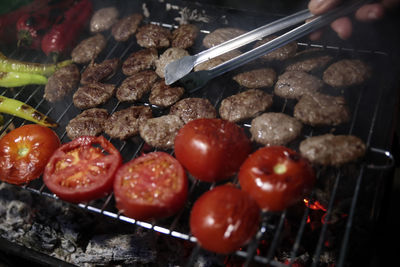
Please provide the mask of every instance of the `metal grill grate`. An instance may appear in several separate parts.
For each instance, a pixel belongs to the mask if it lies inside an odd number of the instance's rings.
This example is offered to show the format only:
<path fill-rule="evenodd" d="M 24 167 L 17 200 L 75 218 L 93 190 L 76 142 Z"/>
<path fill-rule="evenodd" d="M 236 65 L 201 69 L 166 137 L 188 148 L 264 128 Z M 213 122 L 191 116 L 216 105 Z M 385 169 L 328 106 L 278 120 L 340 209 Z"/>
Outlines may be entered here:
<path fill-rule="evenodd" d="M 347 179 L 352 179 L 350 190 L 350 198 L 345 220 L 338 243 L 339 250 L 335 265 L 344 266 L 349 243 L 358 207 L 363 204 L 360 199 L 370 187 L 379 188 L 382 184 L 385 171 L 393 162 L 389 152 L 373 147 L 385 145 L 375 140 L 382 118 L 389 114 L 382 113 L 382 107 L 386 102 L 392 90 L 383 71 L 376 70 L 372 81 L 357 88 L 352 88 L 344 94 L 350 105 L 353 116 L 351 122 L 335 129 L 335 133 L 357 135 L 365 141 L 371 153 L 363 163 L 343 169 L 317 169 L 319 182 L 325 179 L 327 175 L 333 176 L 324 218 L 326 223 L 331 220 L 343 186 Z M 303 205 L 298 212 L 296 223 L 297 230 L 292 237 L 293 241 L 287 250 L 289 259 L 285 264 L 277 258 L 277 253 L 282 251 L 286 228 L 286 224 L 292 212 L 287 210 L 279 214 L 265 212 L 259 231 L 253 241 L 247 246 L 233 255 L 245 260 L 245 265 L 250 266 L 253 261 L 274 266 L 285 266 L 295 262 L 302 252 L 302 245 L 307 237 L 308 219 L 312 211 L 309 206 Z M 120 214 L 115 208 L 112 194 L 102 199 L 83 204 L 77 204 L 80 208 L 177 238 L 196 243 L 196 238 L 191 235 L 188 226 L 188 219 L 191 206 L 199 194 L 217 185 L 215 184 L 205 184 L 190 178 L 189 198 L 186 207 L 176 216 L 158 221 L 146 222 L 138 221 Z M 81 112 L 74 107 L 71 98 L 54 106 L 43 100 L 43 86 L 26 86 L 18 89 L 1 89 L 1 95 L 18 99 L 34 107 L 57 121 L 61 125 L 55 130 L 63 142 L 69 141 L 64 128 L 71 119 Z M 388 56 L 385 52 L 349 49 L 333 46 L 311 44 L 300 42 L 299 47 L 303 50 L 314 48 L 320 48 L 338 58 L 347 57 L 363 58 L 374 66 L 382 66 L 388 61 Z M 241 89 L 232 83 L 229 72 L 219 80 L 211 82 L 205 89 L 195 92 L 192 96 L 208 98 L 217 107 L 223 98 L 236 92 Z M 124 59 L 132 52 L 138 49 L 136 42 L 115 43 L 109 35 L 107 50 L 98 57 L 99 61 L 110 58 L 117 57 Z M 110 140 L 120 151 L 126 162 L 147 150 L 143 141 L 138 137 L 128 141 Z M 319 266 L 321 256 L 326 249 L 327 236 L 331 225 L 323 222 L 319 230 L 311 254 L 311 266 Z M 44 196 L 56 199 L 58 198 L 45 187 L 40 178 L 24 186 L 25 189 Z M 294 101 L 274 97 L 274 104 L 271 111 L 293 114 Z M 331 131 L 331 128 L 314 128 L 305 126 L 302 137 L 317 135 Z M 125 104 L 112 99 L 103 106 L 108 109 L 110 114 L 117 110 L 124 108 Z M 6 122 L 1 132 L 11 125 L 17 127 L 26 123 L 19 119 L 6 116 Z M 26 53 L 21 55 L 14 51 L 9 57 L 18 57 L 22 60 L 41 61 L 40 56 L 36 55 L 31 59 Z M 136 104 L 151 106 L 155 114 L 164 114 L 168 111 L 144 101 Z M 124 77 L 119 73 L 108 82 L 119 85 Z M 191 257 L 192 262 L 202 250 L 198 245 L 193 251 Z M 175 26 L 154 20 L 150 22 L 170 28 Z M 379 190 L 370 203 L 372 207 L 379 198 Z M 374 219 L 377 212 L 372 211 L 368 216 L 370 220 Z M 250 126 L 249 121 L 241 124 L 247 131 Z M 315 199 L 317 193 L 316 188 L 308 199 Z M 200 41 L 209 30 L 205 28 L 199 38 Z M 289 145 L 295 149 L 299 146 L 297 142 Z M 373 180 L 374 184 L 365 186 Z M 196 49 L 201 49 L 198 43 Z M 379 163 L 383 159 L 383 165 Z"/>

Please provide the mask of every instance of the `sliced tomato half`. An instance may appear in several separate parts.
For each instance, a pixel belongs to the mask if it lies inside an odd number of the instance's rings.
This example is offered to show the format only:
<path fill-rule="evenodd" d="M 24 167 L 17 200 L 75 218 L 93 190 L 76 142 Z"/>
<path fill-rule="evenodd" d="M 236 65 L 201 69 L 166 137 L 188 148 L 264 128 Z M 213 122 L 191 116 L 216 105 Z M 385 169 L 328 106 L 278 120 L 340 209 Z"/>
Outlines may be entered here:
<path fill-rule="evenodd" d="M 114 191 L 117 208 L 127 216 L 135 219 L 142 220 L 167 217 L 172 215 L 179 211 L 184 205 L 186 201 L 188 188 L 188 183 L 186 174 L 180 163 L 172 156 L 164 152 L 153 152 L 145 154 L 126 163 L 119 169 L 116 175 L 114 186 Z"/>
<path fill-rule="evenodd" d="M 122 158 L 119 151 L 108 141 L 102 136 L 83 136 L 63 145 L 58 149 L 54 153 L 46 166 L 43 177 L 44 182 L 49 189 L 59 197 L 64 200 L 76 203 L 85 202 L 102 197 L 112 191 L 115 174 L 122 163 Z"/>

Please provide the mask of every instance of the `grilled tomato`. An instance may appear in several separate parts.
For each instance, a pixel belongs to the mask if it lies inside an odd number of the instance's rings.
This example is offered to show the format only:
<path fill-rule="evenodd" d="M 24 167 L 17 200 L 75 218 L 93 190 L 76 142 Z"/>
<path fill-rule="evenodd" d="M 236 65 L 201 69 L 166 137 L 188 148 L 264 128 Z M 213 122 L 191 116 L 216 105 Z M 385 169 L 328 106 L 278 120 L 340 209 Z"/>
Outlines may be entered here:
<path fill-rule="evenodd" d="M 198 119 L 191 121 L 179 130 L 174 142 L 175 154 L 179 162 L 195 177 L 200 180 L 208 182 L 212 182 L 225 179 L 236 173 L 242 163 L 251 151 L 251 144 L 243 129 L 234 123 L 220 119 Z"/>
<path fill-rule="evenodd" d="M 122 163 L 122 158 L 118 150 L 108 141 L 102 136 L 81 136 L 68 143 L 64 144 L 58 149 L 54 153 L 46 166 L 43 177 L 44 182 L 49 189 L 59 197 L 64 200 L 75 203 L 84 202 L 103 197 L 112 190 L 115 173 Z"/>
<path fill-rule="evenodd" d="M 240 185 L 242 189 L 250 194 L 257 202 L 261 209 L 271 211 L 280 211 L 295 203 L 301 199 L 303 195 L 311 189 L 315 180 L 315 175 L 313 169 L 307 160 L 302 157 L 296 152 L 283 146 L 272 146 L 259 149 L 250 155 L 242 165 L 238 175 Z"/>
<path fill-rule="evenodd" d="M 140 220 L 145 220 L 153 218 L 161 218 L 170 216 L 179 211 L 184 205 L 186 201 L 188 190 L 188 182 L 186 174 L 180 163 L 172 156 L 164 152 L 150 152 L 134 159 L 124 164 L 117 172 L 114 184 L 114 192 L 117 208 L 128 217 Z"/>
<path fill-rule="evenodd" d="M 53 153 L 60 145 L 60 140 L 54 131 L 46 127 L 35 124 L 28 124 L 15 129 L 4 136 L 0 139 L 0 180 L 14 184 L 24 184 L 38 177 L 43 173 L 46 164 Z"/>
<path fill-rule="evenodd" d="M 250 197 L 248 193 L 241 190 L 231 185 L 226 185 L 218 186 L 200 196 L 200 198 L 195 202 L 190 215 L 190 228 L 192 233 L 197 239 L 200 245 L 205 249 L 216 253 L 227 254 L 232 252 L 247 244 L 258 230 L 260 219 L 260 209 L 255 201 Z"/>

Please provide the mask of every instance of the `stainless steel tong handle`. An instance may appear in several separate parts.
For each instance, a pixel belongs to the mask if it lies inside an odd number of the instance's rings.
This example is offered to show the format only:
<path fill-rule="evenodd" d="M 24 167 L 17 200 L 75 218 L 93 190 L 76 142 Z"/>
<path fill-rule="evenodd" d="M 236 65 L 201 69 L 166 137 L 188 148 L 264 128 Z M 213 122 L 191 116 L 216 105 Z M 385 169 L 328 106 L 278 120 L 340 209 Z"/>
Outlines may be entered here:
<path fill-rule="evenodd" d="M 315 17 L 310 21 L 254 49 L 240 55 L 213 68 L 209 70 L 193 72 L 183 77 L 180 82 L 185 86 L 186 90 L 193 91 L 205 85 L 209 80 L 245 64 L 261 56 L 287 44 L 300 38 L 322 27 L 327 25 L 339 17 L 345 16 L 352 12 L 364 4 L 371 1 L 367 0 L 357 0 L 343 5 L 320 16 Z"/>

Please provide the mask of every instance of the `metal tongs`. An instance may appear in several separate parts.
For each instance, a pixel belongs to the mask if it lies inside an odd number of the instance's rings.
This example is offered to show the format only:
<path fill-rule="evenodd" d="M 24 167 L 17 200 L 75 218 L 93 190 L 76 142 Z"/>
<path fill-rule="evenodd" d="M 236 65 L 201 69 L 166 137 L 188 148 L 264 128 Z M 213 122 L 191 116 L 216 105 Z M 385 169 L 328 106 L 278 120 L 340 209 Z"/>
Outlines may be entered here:
<path fill-rule="evenodd" d="M 192 56 L 186 56 L 167 65 L 165 69 L 165 83 L 169 85 L 179 80 L 188 92 L 192 92 L 204 86 L 210 80 L 216 77 L 245 64 L 259 57 L 315 31 L 320 28 L 327 25 L 340 17 L 345 16 L 354 11 L 364 4 L 371 1 L 365 0 L 350 1 L 350 2 L 319 16 L 315 16 L 306 9 L 263 26 L 232 39 Z M 209 70 L 191 72 L 196 65 L 238 48 L 272 34 L 296 25 L 302 23 L 303 24 L 260 46 L 244 53 L 221 64 Z"/>

